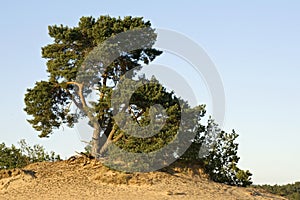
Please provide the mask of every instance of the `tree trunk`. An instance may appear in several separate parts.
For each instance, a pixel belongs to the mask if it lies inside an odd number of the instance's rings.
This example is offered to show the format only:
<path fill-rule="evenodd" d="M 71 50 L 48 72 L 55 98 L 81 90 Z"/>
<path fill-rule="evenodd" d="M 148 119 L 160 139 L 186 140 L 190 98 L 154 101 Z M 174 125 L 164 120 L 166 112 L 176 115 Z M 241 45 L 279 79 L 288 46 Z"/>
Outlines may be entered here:
<path fill-rule="evenodd" d="M 100 154 L 102 155 L 105 154 L 105 153 L 108 149 L 109 145 L 113 142 L 115 142 L 118 140 L 114 141 L 113 140 L 113 138 L 115 133 L 117 129 L 117 125 L 115 123 L 113 126 L 111 122 L 109 128 L 107 128 L 105 132 L 106 138 L 107 138 L 105 142 L 103 142 L 103 144 L 100 150 Z M 119 140 L 121 138 L 120 136 Z"/>
<path fill-rule="evenodd" d="M 92 141 L 92 153 L 91 151 L 92 156 L 96 157 L 94 158 L 99 158 L 100 155 L 99 155 L 101 147 L 100 140 L 100 130 L 96 125 L 96 127 L 94 126 L 93 136 Z"/>
<path fill-rule="evenodd" d="M 102 150 L 105 149 L 106 149 L 107 145 L 106 144 L 108 141 L 108 139 L 112 129 L 112 125 L 111 122 L 109 123 L 107 128 L 106 128 L 104 132 L 100 137 L 100 126 L 97 122 L 95 123 L 94 124 L 94 129 L 92 143 L 92 155 L 96 157 L 97 158 L 101 157 L 106 152 Z"/>
<path fill-rule="evenodd" d="M 82 82 L 82 84 L 74 82 L 69 82 L 69 84 L 75 84 L 78 88 L 78 94 L 80 99 L 81 105 L 77 103 L 74 101 L 77 106 L 86 114 L 90 121 L 93 125 L 94 130 L 93 132 L 92 145 L 92 149 L 91 153 L 95 158 L 99 158 L 101 156 L 100 151 L 101 150 L 103 145 L 106 143 L 106 139 L 105 138 L 100 136 L 101 129 L 100 125 L 95 117 L 91 113 L 90 109 L 87 104 L 84 97 L 83 90 L 84 85 Z"/>
<path fill-rule="evenodd" d="M 112 142 L 112 140 L 108 139 L 107 139 L 105 143 L 103 145 L 100 150 L 100 154 L 102 155 L 105 154 L 109 146 Z"/>

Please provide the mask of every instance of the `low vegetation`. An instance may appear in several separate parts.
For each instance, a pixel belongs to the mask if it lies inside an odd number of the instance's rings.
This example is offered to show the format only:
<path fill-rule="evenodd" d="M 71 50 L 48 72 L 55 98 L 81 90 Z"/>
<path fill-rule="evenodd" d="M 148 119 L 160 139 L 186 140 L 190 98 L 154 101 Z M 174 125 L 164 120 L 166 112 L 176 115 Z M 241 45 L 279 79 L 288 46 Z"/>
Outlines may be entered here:
<path fill-rule="evenodd" d="M 44 147 L 40 145 L 37 144 L 33 146 L 29 146 L 25 141 L 26 140 L 21 140 L 19 143 L 19 148 L 14 145 L 10 146 L 12 147 L 7 147 L 4 143 L 0 144 L 0 169 L 4 169 L 21 168 L 31 163 L 46 161 L 50 161 L 52 162 L 56 161 L 61 160 L 60 156 L 51 151 L 50 153 L 46 152 Z"/>
<path fill-rule="evenodd" d="M 280 185 L 256 185 L 252 187 L 263 189 L 270 193 L 282 196 L 287 198 L 290 200 L 300 200 L 300 182 L 295 182 L 294 184 Z"/>

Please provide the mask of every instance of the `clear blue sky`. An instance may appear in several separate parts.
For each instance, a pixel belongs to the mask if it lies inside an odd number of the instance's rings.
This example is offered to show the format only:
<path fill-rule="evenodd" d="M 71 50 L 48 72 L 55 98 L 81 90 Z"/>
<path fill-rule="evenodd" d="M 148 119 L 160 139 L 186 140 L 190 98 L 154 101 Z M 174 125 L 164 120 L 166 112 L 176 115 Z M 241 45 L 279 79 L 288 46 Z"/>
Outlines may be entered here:
<path fill-rule="evenodd" d="M 31 144 L 38 143 L 67 157 L 83 149 L 79 136 L 76 131 L 67 129 L 58 131 L 48 139 L 39 139 L 37 134 L 26 121 L 27 117 L 23 110 L 24 105 L 23 98 L 26 88 L 34 86 L 35 81 L 47 78 L 45 70 L 45 60 L 41 59 L 41 47 L 51 42 L 47 32 L 47 25 L 57 24 L 76 25 L 81 16 L 92 16 L 97 17 L 101 15 L 122 16 L 128 15 L 137 16 L 142 16 L 151 21 L 154 27 L 171 29 L 186 35 L 203 47 L 214 62 L 222 78 L 226 96 L 226 110 L 225 129 L 228 131 L 233 128 L 240 134 L 239 143 L 240 166 L 244 169 L 249 169 L 253 174 L 254 183 L 277 183 L 282 184 L 296 181 L 300 181 L 300 81 L 300 2 L 296 0 L 276 1 L 237 1 L 191 1 L 90 1 L 19 1 L 13 0 L 1 2 L 0 15 L 0 44 L 1 72 L 0 76 L 1 92 L 0 116 L 1 126 L 0 141 L 10 145 L 24 138 Z"/>

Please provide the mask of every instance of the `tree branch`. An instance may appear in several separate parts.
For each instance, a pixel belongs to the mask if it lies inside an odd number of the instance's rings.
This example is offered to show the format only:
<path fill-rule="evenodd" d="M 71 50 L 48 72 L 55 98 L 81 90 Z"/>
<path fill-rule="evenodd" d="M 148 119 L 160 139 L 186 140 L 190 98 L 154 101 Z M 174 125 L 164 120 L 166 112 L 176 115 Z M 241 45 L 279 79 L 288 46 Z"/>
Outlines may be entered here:
<path fill-rule="evenodd" d="M 69 81 L 71 82 L 66 82 L 67 85 L 75 85 L 79 87 L 80 87 L 84 84 L 77 83 L 79 82 Z"/>
<path fill-rule="evenodd" d="M 120 133 L 117 137 L 113 139 L 113 142 L 116 142 L 121 139 L 124 135 L 124 133 Z"/>
<path fill-rule="evenodd" d="M 140 125 L 139 121 L 138 120 L 138 119 L 145 111 L 143 108 L 141 112 L 139 112 L 136 116 L 130 107 L 129 105 L 129 109 L 128 107 L 130 113 L 132 114 L 135 121 Z"/>

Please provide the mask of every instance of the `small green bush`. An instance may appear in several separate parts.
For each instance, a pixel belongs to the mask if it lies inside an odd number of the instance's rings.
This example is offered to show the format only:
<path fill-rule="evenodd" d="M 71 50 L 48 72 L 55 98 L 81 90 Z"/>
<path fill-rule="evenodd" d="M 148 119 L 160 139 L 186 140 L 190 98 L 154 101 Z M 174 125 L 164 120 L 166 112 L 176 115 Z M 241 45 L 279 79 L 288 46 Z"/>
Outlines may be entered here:
<path fill-rule="evenodd" d="M 24 166 L 28 164 L 29 163 L 28 158 L 24 155 L 22 154 L 21 150 L 17 148 L 13 145 L 10 147 L 6 147 L 5 143 L 1 143 L 3 144 L 0 144 L 0 169 L 4 169 L 19 168 Z"/>
<path fill-rule="evenodd" d="M 51 151 L 50 153 L 46 152 L 44 147 L 40 145 L 36 144 L 33 146 L 32 147 L 28 145 L 24 139 L 21 139 L 19 143 L 22 154 L 26 156 L 28 159 L 30 164 L 31 163 L 38 162 L 49 161 L 53 162 L 56 161 L 61 160 L 60 156 L 55 154 L 55 152 Z"/>
<path fill-rule="evenodd" d="M 32 147 L 28 145 L 25 141 L 26 140 L 22 140 L 19 142 L 20 148 L 18 148 L 13 145 L 10 147 L 6 147 L 5 143 L 0 144 L 0 169 L 22 168 L 23 167 L 31 163 L 37 162 L 48 161 L 54 161 L 61 160 L 59 155 L 57 155 L 53 152 L 49 153 L 45 151 L 44 147 L 40 145 L 35 145 Z"/>

